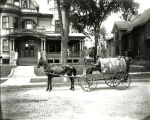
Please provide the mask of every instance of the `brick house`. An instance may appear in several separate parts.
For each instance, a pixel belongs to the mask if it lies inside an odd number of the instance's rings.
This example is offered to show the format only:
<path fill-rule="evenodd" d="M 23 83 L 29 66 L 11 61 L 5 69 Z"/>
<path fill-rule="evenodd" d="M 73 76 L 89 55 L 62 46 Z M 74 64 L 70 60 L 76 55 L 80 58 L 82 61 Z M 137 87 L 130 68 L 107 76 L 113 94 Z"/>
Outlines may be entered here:
<path fill-rule="evenodd" d="M 23 63 L 30 64 L 36 64 L 38 60 L 41 56 L 42 57 L 47 60 L 51 63 L 61 64 L 61 48 L 60 27 L 57 9 L 55 0 L 41 0 L 28 0 L 6 0 L 6 4 L 0 3 L 0 52 L 2 57 L 1 62 L 1 64 L 19 65 L 23 65 Z M 71 49 L 71 55 L 67 57 L 67 62 L 72 64 L 82 64 L 83 60 L 82 54 L 83 46 L 83 41 L 85 37 L 82 33 L 77 33 L 72 29 L 71 28 L 69 35 L 69 42 L 67 47 Z"/>

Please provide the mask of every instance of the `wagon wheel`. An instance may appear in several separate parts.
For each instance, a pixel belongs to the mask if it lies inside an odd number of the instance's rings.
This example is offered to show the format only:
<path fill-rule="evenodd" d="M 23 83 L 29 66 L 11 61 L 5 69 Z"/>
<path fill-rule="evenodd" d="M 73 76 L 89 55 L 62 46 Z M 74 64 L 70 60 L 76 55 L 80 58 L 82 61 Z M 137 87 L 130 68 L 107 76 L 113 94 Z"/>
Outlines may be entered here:
<path fill-rule="evenodd" d="M 118 71 L 120 72 L 117 72 L 114 74 L 112 79 L 114 80 L 112 81 L 117 81 L 113 83 L 115 83 L 115 87 L 120 90 L 124 90 L 128 88 L 129 87 L 131 82 L 131 78 L 128 74 L 128 73 L 122 71 Z"/>
<path fill-rule="evenodd" d="M 79 84 L 83 90 L 88 91 L 88 92 L 91 91 L 92 87 L 93 89 L 97 87 L 97 83 L 95 78 L 94 75 L 88 74 L 86 75 L 82 76 L 80 80 L 79 79 Z"/>
<path fill-rule="evenodd" d="M 115 87 L 112 79 L 110 78 L 111 79 L 106 78 L 108 79 L 104 79 L 106 84 L 111 87 Z"/>
<path fill-rule="evenodd" d="M 120 82 L 119 82 L 113 79 L 115 78 L 111 76 L 111 77 L 106 78 L 104 77 L 105 82 L 108 86 L 113 87 L 117 86 Z"/>

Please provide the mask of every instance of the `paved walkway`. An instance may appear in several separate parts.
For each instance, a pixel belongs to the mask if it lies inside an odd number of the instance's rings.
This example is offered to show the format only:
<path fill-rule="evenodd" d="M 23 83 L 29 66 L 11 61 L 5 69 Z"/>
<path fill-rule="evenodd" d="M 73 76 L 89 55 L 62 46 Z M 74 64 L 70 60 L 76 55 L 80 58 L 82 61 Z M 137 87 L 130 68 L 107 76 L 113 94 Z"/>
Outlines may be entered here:
<path fill-rule="evenodd" d="M 37 76 L 34 74 L 34 66 L 19 66 L 13 69 L 11 74 L 5 79 L 9 79 L 7 81 L 1 84 L 1 87 L 12 86 L 20 86 L 27 85 L 31 85 L 30 81 L 32 77 L 33 78 Z"/>

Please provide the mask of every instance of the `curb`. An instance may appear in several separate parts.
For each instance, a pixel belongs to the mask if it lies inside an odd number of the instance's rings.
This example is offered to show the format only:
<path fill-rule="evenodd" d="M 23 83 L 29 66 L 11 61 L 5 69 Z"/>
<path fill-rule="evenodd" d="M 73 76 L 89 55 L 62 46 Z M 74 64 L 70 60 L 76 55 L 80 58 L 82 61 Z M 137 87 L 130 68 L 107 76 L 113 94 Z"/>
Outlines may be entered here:
<path fill-rule="evenodd" d="M 47 85 L 47 83 L 45 82 L 40 82 L 38 83 L 30 83 L 27 85 L 0 85 L 1 88 L 15 88 L 13 87 L 17 88 L 21 88 L 19 87 L 26 88 L 31 88 L 42 87 L 46 87 Z M 70 86 L 70 82 L 56 82 L 58 83 L 53 83 L 53 87 L 57 87 Z M 131 79 L 131 85 L 132 83 L 133 82 L 150 82 L 150 79 Z M 98 79 L 97 84 L 105 84 L 105 81 L 103 80 L 99 80 Z M 79 85 L 80 86 L 78 83 L 78 80 L 77 82 L 76 80 L 75 85 Z"/>

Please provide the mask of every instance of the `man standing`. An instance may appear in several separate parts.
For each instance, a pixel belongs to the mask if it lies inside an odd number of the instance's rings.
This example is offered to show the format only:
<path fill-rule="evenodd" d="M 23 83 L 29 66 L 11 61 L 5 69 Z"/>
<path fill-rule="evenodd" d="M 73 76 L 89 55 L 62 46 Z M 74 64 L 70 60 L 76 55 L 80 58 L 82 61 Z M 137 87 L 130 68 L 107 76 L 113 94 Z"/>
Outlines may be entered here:
<path fill-rule="evenodd" d="M 133 59 L 130 57 L 128 52 L 125 52 L 125 56 L 124 57 L 126 64 L 126 72 L 129 73 L 130 65 L 132 62 L 133 64 Z"/>

